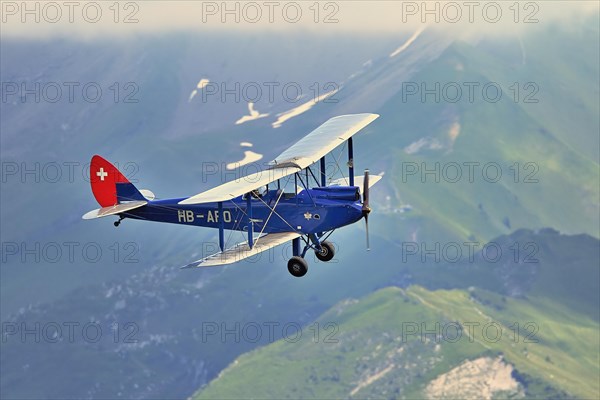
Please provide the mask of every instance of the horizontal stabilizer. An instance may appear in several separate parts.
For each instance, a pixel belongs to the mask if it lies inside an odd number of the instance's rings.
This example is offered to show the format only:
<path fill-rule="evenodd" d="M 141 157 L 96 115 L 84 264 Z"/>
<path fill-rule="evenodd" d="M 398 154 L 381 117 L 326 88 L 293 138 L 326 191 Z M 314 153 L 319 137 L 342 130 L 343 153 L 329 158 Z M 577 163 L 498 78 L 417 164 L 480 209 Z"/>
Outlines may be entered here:
<path fill-rule="evenodd" d="M 104 217 L 118 214 L 138 208 L 143 206 L 147 204 L 147 201 L 131 201 L 133 202 L 121 203 L 116 205 L 93 210 L 89 212 L 82 216 L 82 219 L 92 219 Z"/>
<path fill-rule="evenodd" d="M 231 264 L 244 259 L 255 255 L 301 236 L 298 232 L 284 232 L 282 233 L 270 233 L 262 236 L 255 240 L 255 243 L 252 249 L 250 249 L 247 242 L 240 243 L 222 252 L 217 253 L 187 265 L 181 268 L 207 267 Z"/>

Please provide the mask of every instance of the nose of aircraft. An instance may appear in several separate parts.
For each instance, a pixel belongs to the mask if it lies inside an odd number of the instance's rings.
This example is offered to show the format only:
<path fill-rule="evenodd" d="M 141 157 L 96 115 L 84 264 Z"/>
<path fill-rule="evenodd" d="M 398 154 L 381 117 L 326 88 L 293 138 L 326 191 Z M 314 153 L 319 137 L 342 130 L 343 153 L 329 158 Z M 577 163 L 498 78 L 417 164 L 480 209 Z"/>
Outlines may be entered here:
<path fill-rule="evenodd" d="M 362 203 L 358 202 L 356 202 L 349 206 L 348 211 L 350 217 L 352 221 L 352 222 L 356 222 L 360 220 L 363 216 Z"/>

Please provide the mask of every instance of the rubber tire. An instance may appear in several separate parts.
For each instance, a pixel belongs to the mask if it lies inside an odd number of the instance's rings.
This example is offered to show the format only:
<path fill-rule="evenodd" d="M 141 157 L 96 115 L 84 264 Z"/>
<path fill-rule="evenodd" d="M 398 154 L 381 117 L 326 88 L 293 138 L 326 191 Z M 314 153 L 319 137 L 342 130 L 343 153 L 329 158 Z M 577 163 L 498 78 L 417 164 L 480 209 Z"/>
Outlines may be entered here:
<path fill-rule="evenodd" d="M 293 256 L 288 262 L 288 272 L 295 277 L 300 277 L 304 276 L 307 272 L 308 268 L 308 264 L 303 258 L 298 256 Z"/>
<path fill-rule="evenodd" d="M 320 261 L 327 262 L 333 259 L 335 251 L 332 243 L 327 241 L 322 241 L 321 245 L 323 252 L 321 252 L 315 251 L 315 255 Z"/>

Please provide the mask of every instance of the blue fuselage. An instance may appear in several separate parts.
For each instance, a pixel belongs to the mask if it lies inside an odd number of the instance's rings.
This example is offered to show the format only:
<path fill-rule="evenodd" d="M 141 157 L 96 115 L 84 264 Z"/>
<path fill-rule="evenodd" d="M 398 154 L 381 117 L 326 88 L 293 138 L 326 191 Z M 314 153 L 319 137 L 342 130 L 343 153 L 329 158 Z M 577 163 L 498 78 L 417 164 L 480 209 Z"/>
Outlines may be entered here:
<path fill-rule="evenodd" d="M 304 190 L 296 194 L 284 194 L 280 197 L 280 190 L 270 190 L 259 198 L 250 196 L 251 207 L 249 212 L 247 198 L 241 196 L 230 201 L 222 202 L 222 212 L 219 212 L 219 203 L 206 203 L 194 205 L 178 205 L 184 198 L 149 201 L 147 205 L 124 213 L 123 217 L 161 222 L 216 228 L 222 227 L 229 230 L 247 231 L 250 220 L 254 232 L 272 233 L 292 231 L 305 234 L 329 231 L 356 222 L 362 218 L 362 205 L 357 187 L 349 186 L 336 186 Z"/>

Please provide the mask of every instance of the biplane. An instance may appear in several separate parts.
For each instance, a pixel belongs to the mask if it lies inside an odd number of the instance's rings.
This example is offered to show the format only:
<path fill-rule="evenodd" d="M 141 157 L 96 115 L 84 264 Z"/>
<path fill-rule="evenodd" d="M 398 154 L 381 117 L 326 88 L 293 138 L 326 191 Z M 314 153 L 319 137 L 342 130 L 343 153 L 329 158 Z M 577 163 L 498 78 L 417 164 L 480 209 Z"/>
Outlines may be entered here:
<path fill-rule="evenodd" d="M 382 178 L 366 170 L 362 176 L 354 176 L 353 136 L 380 115 L 365 113 L 339 116 L 328 120 L 270 162 L 266 169 L 234 180 L 190 197 L 158 200 L 150 190 L 139 190 L 113 165 L 98 155 L 93 156 L 90 167 L 91 189 L 101 208 L 83 214 L 83 220 L 117 215 L 116 227 L 125 218 L 205 227 L 218 229 L 219 252 L 191 263 L 181 268 L 207 267 L 234 263 L 290 241 L 293 255 L 288 262 L 288 270 L 295 277 L 305 276 L 309 267 L 304 257 L 310 249 L 320 261 L 330 261 L 334 256 L 334 246 L 327 240 L 336 229 L 365 219 L 367 247 L 369 249 L 368 217 L 371 210 L 369 203 L 369 188 Z M 326 174 L 326 155 L 342 144 L 347 145 L 347 158 L 348 176 L 328 181 Z M 244 232 L 248 239 L 230 248 L 225 248 L 225 230 Z M 293 179 L 293 190 L 288 189 Z"/>

